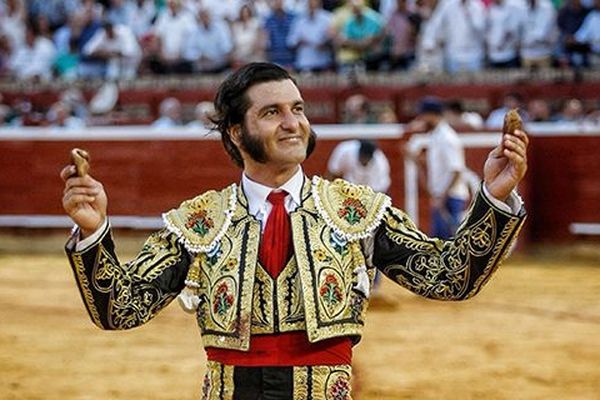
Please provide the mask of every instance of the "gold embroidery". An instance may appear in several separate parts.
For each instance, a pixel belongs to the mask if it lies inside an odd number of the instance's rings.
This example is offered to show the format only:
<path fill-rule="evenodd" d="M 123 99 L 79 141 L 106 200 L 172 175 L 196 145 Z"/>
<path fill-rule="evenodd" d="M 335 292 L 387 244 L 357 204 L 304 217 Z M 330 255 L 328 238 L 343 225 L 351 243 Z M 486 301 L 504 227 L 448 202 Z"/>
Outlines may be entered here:
<path fill-rule="evenodd" d="M 87 278 L 85 273 L 85 269 L 81 254 L 75 253 L 70 256 L 74 265 L 75 272 L 83 295 L 83 299 L 88 310 L 95 325 L 102 328 L 102 324 L 100 320 L 100 316 L 97 309 L 95 305 L 95 301 Z"/>
<path fill-rule="evenodd" d="M 208 252 L 218 242 L 225 233 L 229 226 L 236 207 L 237 199 L 237 192 L 236 185 L 232 185 L 221 191 L 209 191 L 191 200 L 184 201 L 178 208 L 163 214 L 163 219 L 168 230 L 176 234 L 179 239 L 191 253 Z"/>
<path fill-rule="evenodd" d="M 212 361 L 207 361 L 207 369 L 202 388 L 202 400 L 229 400 L 233 399 L 234 389 L 234 380 L 233 376 L 235 367 L 222 364 Z"/>
<path fill-rule="evenodd" d="M 313 180 L 313 187 L 312 192 L 315 206 L 328 225 L 340 235 L 349 240 L 357 240 L 366 238 L 375 230 L 382 220 L 385 211 L 391 204 L 390 198 L 384 194 L 375 192 L 367 186 L 355 185 L 340 179 L 330 182 L 315 176 Z"/>
<path fill-rule="evenodd" d="M 348 365 L 337 365 L 335 366 L 318 366 L 294 367 L 293 376 L 294 382 L 293 395 L 293 399 L 303 400 L 307 399 L 318 400 L 351 400 L 351 367 Z"/>

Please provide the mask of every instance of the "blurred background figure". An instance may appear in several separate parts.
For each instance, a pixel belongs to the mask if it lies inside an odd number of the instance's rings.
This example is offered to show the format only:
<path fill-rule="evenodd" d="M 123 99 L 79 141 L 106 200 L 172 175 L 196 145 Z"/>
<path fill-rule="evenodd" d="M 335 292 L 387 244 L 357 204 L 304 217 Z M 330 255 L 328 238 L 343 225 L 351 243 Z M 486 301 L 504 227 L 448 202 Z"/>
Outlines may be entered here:
<path fill-rule="evenodd" d="M 595 68 L 600 67 L 600 0 L 595 0 L 594 7 L 586 17 L 581 26 L 574 35 L 576 43 L 586 46 L 584 51 L 589 51 L 589 63 Z"/>
<path fill-rule="evenodd" d="M 419 103 L 417 119 L 422 123 L 429 134 L 429 143 L 426 156 L 426 166 L 421 162 L 422 158 L 415 154 L 406 154 L 420 164 L 420 178 L 427 182 L 427 187 L 431 202 L 432 228 L 432 236 L 443 238 L 450 238 L 455 232 L 461 220 L 469 194 L 469 188 L 464 178 L 463 173 L 466 169 L 463 147 L 456 132 L 445 120 L 443 114 L 443 104 L 439 99 L 432 97 L 426 97 Z M 426 169 L 427 175 L 423 174 Z"/>
<path fill-rule="evenodd" d="M 417 71 L 425 73 L 438 73 L 443 71 L 444 67 L 443 41 L 436 34 L 436 28 L 431 19 L 433 12 L 437 5 L 438 0 L 416 0 L 416 13 L 418 16 L 418 34 L 416 46 L 416 51 L 414 67 Z"/>
<path fill-rule="evenodd" d="M 558 11 L 557 20 L 557 25 L 559 32 L 558 64 L 563 67 L 580 67 L 588 65 L 587 54 L 587 49 L 576 42 L 575 34 L 581 26 L 585 18 L 590 10 L 582 5 L 580 0 L 567 0 Z"/>
<path fill-rule="evenodd" d="M 263 61 L 266 59 L 265 52 L 265 34 L 262 28 L 261 21 L 256 17 L 254 9 L 250 4 L 245 4 L 241 6 L 238 19 L 234 21 L 231 25 L 233 44 L 232 62 L 235 69 L 247 63 L 257 61 Z"/>
<path fill-rule="evenodd" d="M 296 52 L 296 57 L 294 66 L 297 71 L 319 72 L 333 69 L 333 63 L 332 42 L 330 28 L 332 16 L 331 13 L 323 9 L 321 0 L 308 0 L 308 11 L 294 19 L 287 41 L 288 46 Z"/>
<path fill-rule="evenodd" d="M 485 14 L 481 0 L 448 0 L 438 3 L 432 14 L 428 36 L 425 40 L 424 46 L 426 50 L 433 50 L 441 43 L 444 49 L 444 56 L 445 70 L 451 74 L 462 71 L 474 72 L 483 69 L 485 28 Z"/>
<path fill-rule="evenodd" d="M 359 70 L 378 70 L 385 57 L 384 41 L 385 35 L 385 25 L 382 15 L 366 6 L 363 0 L 350 0 L 350 14 L 342 24 L 338 38 L 337 45 L 346 50 L 344 58 L 339 66 L 342 72 L 349 72 Z"/>
<path fill-rule="evenodd" d="M 267 60 L 286 68 L 293 68 L 295 57 L 295 53 L 293 49 L 288 46 L 288 38 L 295 15 L 284 8 L 283 0 L 271 0 L 271 11 L 264 24 L 266 39 Z"/>
<path fill-rule="evenodd" d="M 523 67 L 531 69 L 548 68 L 552 66 L 552 55 L 554 51 L 557 40 L 558 31 L 556 25 L 556 12 L 552 3 L 548 0 L 527 0 L 527 6 L 522 16 L 520 31 L 521 36 L 520 51 L 521 62 Z"/>
<path fill-rule="evenodd" d="M 363 94 L 356 94 L 347 98 L 344 104 L 344 111 L 343 122 L 350 124 L 367 124 L 374 123 L 378 120 L 372 113 L 368 100 Z"/>
<path fill-rule="evenodd" d="M 53 65 L 56 54 L 56 49 L 52 41 L 46 37 L 39 34 L 37 23 L 30 21 L 26 26 L 24 44 L 13 51 L 9 63 L 9 69 L 11 74 L 18 79 L 25 79 L 29 80 L 34 79 L 48 81 L 52 79 Z"/>
<path fill-rule="evenodd" d="M 568 122 L 579 123 L 583 122 L 585 118 L 585 114 L 584 109 L 582 102 L 578 99 L 567 99 L 563 104 L 559 112 L 553 119 L 554 121 L 561 122 Z"/>
<path fill-rule="evenodd" d="M 231 64 L 231 57 L 233 49 L 233 43 L 230 29 L 225 20 L 214 18 L 209 10 L 205 8 L 200 8 L 197 12 L 197 17 L 190 32 L 183 50 L 183 57 L 192 64 L 192 71 L 204 73 L 220 73 L 230 68 Z"/>
<path fill-rule="evenodd" d="M 522 96 L 518 93 L 507 93 L 503 98 L 502 105 L 498 108 L 491 111 L 485 123 L 486 127 L 492 129 L 501 129 L 503 125 L 505 115 L 509 110 L 514 109 L 519 109 L 519 113 L 524 121 L 528 120 L 526 112 L 523 108 L 523 100 Z"/>
<path fill-rule="evenodd" d="M 215 117 L 215 110 L 214 105 L 212 101 L 202 101 L 197 104 L 194 110 L 194 120 L 191 121 L 185 126 L 195 128 L 202 128 L 211 129 L 214 125 L 211 119 Z"/>
<path fill-rule="evenodd" d="M 159 110 L 160 117 L 155 121 L 153 122 L 152 126 L 156 128 L 168 128 L 182 125 L 181 124 L 181 103 L 175 97 L 170 97 L 165 99 L 160 103 Z"/>
<path fill-rule="evenodd" d="M 454 129 L 461 130 L 472 130 L 481 129 L 484 124 L 483 118 L 477 112 L 464 110 L 463 101 L 457 99 L 446 101 L 444 109 L 444 118 Z"/>
<path fill-rule="evenodd" d="M 187 40 L 191 38 L 190 34 L 194 27 L 195 23 L 194 16 L 187 10 L 182 7 L 181 0 L 167 0 L 167 7 L 160 12 L 154 26 L 152 39 L 148 39 L 147 50 L 149 54 L 149 66 L 152 72 L 159 74 L 175 74 L 190 73 L 192 69 L 191 63 L 184 58 L 184 51 Z"/>
<path fill-rule="evenodd" d="M 527 105 L 527 110 L 528 122 L 547 122 L 551 121 L 551 111 L 549 106 L 547 102 L 543 99 L 531 99 Z"/>
<path fill-rule="evenodd" d="M 396 4 L 396 8 L 388 17 L 386 25 L 386 32 L 389 43 L 389 65 L 392 70 L 405 70 L 409 68 L 414 61 L 415 57 L 417 35 L 421 20 L 419 14 L 410 11 L 408 7 L 407 0 L 397 0 Z"/>
<path fill-rule="evenodd" d="M 518 53 L 519 43 L 519 20 L 517 16 L 524 12 L 523 8 L 518 6 L 514 1 L 508 0 L 493 0 L 486 10 L 486 19 L 485 42 L 487 49 L 489 66 L 492 68 L 517 68 L 520 64 Z"/>
<path fill-rule="evenodd" d="M 85 121 L 81 119 L 74 115 L 71 108 L 68 104 L 63 101 L 58 101 L 52 105 L 47 114 L 47 119 L 48 125 L 54 127 L 58 127 L 68 129 L 83 129 L 86 125 Z"/>
<path fill-rule="evenodd" d="M 84 55 L 106 61 L 107 66 L 105 78 L 109 80 L 117 80 L 122 79 L 129 80 L 136 77 L 138 68 L 142 57 L 142 51 L 133 32 L 130 27 L 121 24 L 115 25 L 108 21 L 103 24 L 103 28 L 97 31 L 85 46 L 83 50 Z"/>
<path fill-rule="evenodd" d="M 328 167 L 327 177 L 330 179 L 342 178 L 352 183 L 364 185 L 371 187 L 375 191 L 386 193 L 388 190 L 391 182 L 390 177 L 390 168 L 388 160 L 384 153 L 378 148 L 375 142 L 365 139 L 360 140 L 350 140 L 342 142 L 336 146 L 332 153 L 328 162 Z"/>

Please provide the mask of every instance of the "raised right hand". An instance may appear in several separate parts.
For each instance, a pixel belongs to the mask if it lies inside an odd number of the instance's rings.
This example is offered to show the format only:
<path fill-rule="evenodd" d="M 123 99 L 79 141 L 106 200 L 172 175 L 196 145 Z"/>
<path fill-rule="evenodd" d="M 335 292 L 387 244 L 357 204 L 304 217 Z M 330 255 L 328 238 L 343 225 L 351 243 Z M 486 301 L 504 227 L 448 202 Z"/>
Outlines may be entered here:
<path fill-rule="evenodd" d="M 80 227 L 82 238 L 90 235 L 100 228 L 106 217 L 107 211 L 107 196 L 101 183 L 93 179 L 89 174 L 82 177 L 76 177 L 75 165 L 68 165 L 63 168 L 60 175 L 65 183 L 65 187 L 62 200 L 63 208 L 72 220 Z"/>

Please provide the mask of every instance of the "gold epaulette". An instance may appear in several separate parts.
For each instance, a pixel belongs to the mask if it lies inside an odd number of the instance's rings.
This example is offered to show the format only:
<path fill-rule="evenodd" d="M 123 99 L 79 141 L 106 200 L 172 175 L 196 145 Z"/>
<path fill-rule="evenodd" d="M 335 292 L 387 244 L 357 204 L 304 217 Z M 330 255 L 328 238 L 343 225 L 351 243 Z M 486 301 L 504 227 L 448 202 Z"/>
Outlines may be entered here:
<path fill-rule="evenodd" d="M 391 204 L 391 199 L 385 194 L 375 192 L 367 186 L 352 184 L 339 178 L 332 182 L 314 176 L 312 183 L 312 193 L 317 210 L 324 219 L 329 227 L 342 237 L 349 241 L 364 239 L 373 233 L 382 221 L 385 211 Z"/>
<path fill-rule="evenodd" d="M 233 184 L 220 191 L 208 191 L 190 200 L 184 201 L 177 209 L 173 209 L 163 214 L 163 220 L 167 229 L 175 234 L 188 251 L 195 254 L 210 251 L 225 233 L 229 226 L 237 203 L 237 186 Z"/>

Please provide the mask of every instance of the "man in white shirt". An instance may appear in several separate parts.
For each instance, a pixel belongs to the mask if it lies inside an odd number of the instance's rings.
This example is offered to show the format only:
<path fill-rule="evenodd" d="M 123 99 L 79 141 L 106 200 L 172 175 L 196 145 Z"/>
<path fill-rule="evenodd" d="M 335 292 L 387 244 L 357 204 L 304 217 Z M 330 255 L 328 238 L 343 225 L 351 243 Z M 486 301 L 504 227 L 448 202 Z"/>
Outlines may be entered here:
<path fill-rule="evenodd" d="M 549 68 L 552 64 L 552 56 L 558 37 L 558 30 L 556 22 L 556 11 L 552 3 L 548 0 L 527 0 L 527 5 L 524 12 L 521 17 L 520 28 L 520 34 L 521 38 L 520 47 L 520 54 L 522 66 L 528 68 Z"/>
<path fill-rule="evenodd" d="M 140 63 L 142 55 L 141 49 L 133 32 L 128 26 L 122 25 L 115 25 L 111 22 L 105 22 L 103 28 L 97 31 L 86 44 L 83 49 L 84 55 L 107 60 L 107 69 L 106 76 L 109 80 L 126 79 L 132 79 L 136 77 L 138 67 Z"/>
<path fill-rule="evenodd" d="M 155 73 L 187 73 L 191 72 L 191 64 L 184 59 L 184 51 L 186 42 L 190 39 L 190 35 L 195 25 L 194 17 L 190 12 L 182 7 L 181 0 L 167 0 L 167 6 L 159 15 L 154 26 L 153 32 L 158 42 L 157 47 L 157 55 L 155 59 L 151 60 L 150 66 Z"/>
<path fill-rule="evenodd" d="M 376 191 L 385 193 L 389 188 L 391 182 L 390 177 L 390 170 L 389 163 L 385 155 L 377 146 L 374 142 L 367 140 L 351 140 L 342 142 L 336 146 L 330 157 L 328 164 L 328 177 L 331 179 L 342 178 L 352 183 L 369 186 Z"/>
<path fill-rule="evenodd" d="M 195 71 L 207 73 L 219 73 L 224 71 L 230 67 L 233 48 L 233 43 L 230 29 L 227 23 L 218 17 L 214 17 L 208 9 L 204 8 L 199 8 L 194 26 L 186 40 L 184 48 L 184 58 L 193 63 Z"/>
<path fill-rule="evenodd" d="M 524 7 L 519 7 L 517 0 L 494 0 L 487 9 L 486 22 L 486 29 L 485 36 L 490 67 L 495 68 L 517 68 L 519 65 L 518 48 L 519 42 L 519 18 L 516 17 L 524 12 Z"/>
<path fill-rule="evenodd" d="M 342 180 L 331 182 L 316 176 L 309 180 L 300 165 L 311 153 L 317 139 L 304 112 L 304 101 L 294 79 L 282 68 L 270 63 L 250 63 L 230 75 L 220 86 L 215 99 L 216 124 L 226 150 L 236 165 L 243 169 L 239 183 L 220 190 L 210 190 L 164 214 L 165 228 L 151 235 L 136 260 L 121 265 L 115 252 L 107 214 L 107 195 L 99 181 L 69 165 L 60 173 L 65 182 L 63 208 L 78 226 L 67 245 L 66 251 L 91 320 L 103 330 L 128 329 L 144 324 L 177 297 L 181 306 L 198 320 L 208 361 L 202 392 L 205 399 L 304 399 L 347 398 L 351 397 L 352 347 L 360 340 L 376 268 L 398 284 L 422 296 L 443 300 L 461 300 L 476 295 L 504 257 L 523 223 L 524 209 L 513 189 L 525 173 L 527 137 L 521 130 L 508 135 L 489 157 L 484 170 L 484 190 L 479 192 L 457 240 L 446 241 L 430 238 L 420 232 L 402 211 L 392 206 L 388 196 Z"/>
<path fill-rule="evenodd" d="M 434 50 L 438 43 L 443 43 L 445 63 L 447 72 L 452 73 L 463 71 L 478 71 L 483 68 L 485 28 L 485 15 L 483 5 L 480 0 L 447 0 L 439 3 L 431 16 L 428 36 L 423 38 L 423 46 L 425 51 Z"/>
<path fill-rule="evenodd" d="M 299 15 L 293 22 L 287 40 L 288 46 L 296 50 L 296 59 L 294 63 L 295 69 L 299 71 L 322 71 L 331 69 L 333 66 L 333 55 L 332 38 L 330 34 L 331 17 L 331 13 L 323 9 L 321 0 L 308 0 L 308 12 Z"/>
<path fill-rule="evenodd" d="M 432 235 L 437 237 L 446 238 L 453 236 L 458 226 L 469 195 L 469 188 L 461 173 L 466 170 L 464 155 L 464 151 L 457 134 L 444 118 L 443 113 L 443 104 L 437 98 L 427 97 L 420 102 L 418 113 L 418 119 L 423 123 L 425 128 L 429 133 L 429 142 L 426 155 L 427 165 L 427 186 L 431 202 Z"/>
<path fill-rule="evenodd" d="M 25 43 L 13 52 L 9 61 L 9 69 L 12 74 L 19 79 L 35 79 L 50 80 L 52 77 L 52 66 L 56 57 L 56 48 L 51 40 L 38 34 L 37 30 L 34 25 L 28 25 L 26 28 Z"/>

